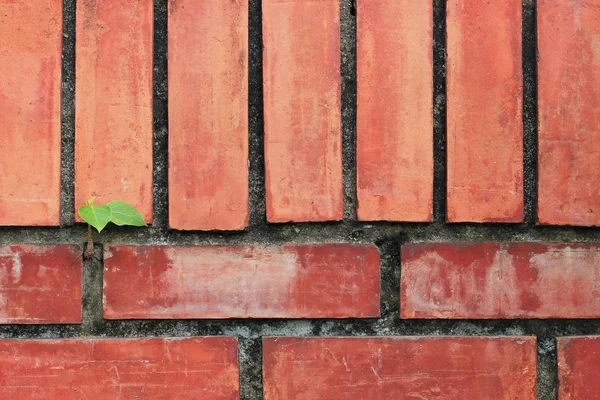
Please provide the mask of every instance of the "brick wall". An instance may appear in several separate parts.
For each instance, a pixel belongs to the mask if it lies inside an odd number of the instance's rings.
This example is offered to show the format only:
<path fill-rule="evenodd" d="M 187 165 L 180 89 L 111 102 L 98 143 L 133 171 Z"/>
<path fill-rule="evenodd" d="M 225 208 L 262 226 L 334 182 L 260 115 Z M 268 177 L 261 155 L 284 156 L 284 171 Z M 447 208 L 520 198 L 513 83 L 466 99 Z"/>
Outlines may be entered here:
<path fill-rule="evenodd" d="M 600 0 L 513 0 L 486 2 L 471 0 L 294 1 L 92 0 L 0 0 L 0 107 L 3 125 L 0 141 L 0 399 L 115 398 L 204 399 L 594 399 L 600 391 L 596 372 L 600 366 L 600 211 Z M 86 229 L 76 218 L 75 208 L 92 195 L 102 202 L 119 199 L 135 205 L 151 225 L 147 228 L 108 228 L 96 237 L 94 259 L 82 260 Z"/>

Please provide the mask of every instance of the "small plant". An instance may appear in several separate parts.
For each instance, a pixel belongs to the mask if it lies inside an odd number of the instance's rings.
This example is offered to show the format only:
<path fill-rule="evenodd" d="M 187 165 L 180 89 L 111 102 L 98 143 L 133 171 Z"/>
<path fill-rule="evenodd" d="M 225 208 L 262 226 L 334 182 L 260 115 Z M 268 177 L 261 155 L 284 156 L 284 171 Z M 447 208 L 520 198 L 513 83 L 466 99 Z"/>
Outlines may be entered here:
<path fill-rule="evenodd" d="M 79 216 L 88 224 L 88 242 L 84 256 L 85 260 L 93 258 L 93 245 L 92 226 L 100 233 L 106 226 L 110 222 L 118 226 L 147 226 L 140 212 L 130 205 L 121 201 L 112 201 L 105 205 L 94 205 L 96 197 L 91 197 L 83 206 L 79 207 L 78 212 Z"/>

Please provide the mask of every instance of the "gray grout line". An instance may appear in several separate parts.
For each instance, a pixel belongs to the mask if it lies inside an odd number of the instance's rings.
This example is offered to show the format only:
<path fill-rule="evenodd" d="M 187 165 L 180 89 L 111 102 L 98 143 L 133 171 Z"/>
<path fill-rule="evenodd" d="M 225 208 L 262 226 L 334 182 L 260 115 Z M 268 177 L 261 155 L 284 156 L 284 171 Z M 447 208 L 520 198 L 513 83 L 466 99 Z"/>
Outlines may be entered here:
<path fill-rule="evenodd" d="M 248 32 L 249 39 L 248 48 L 248 108 L 249 180 L 249 226 L 260 226 L 266 224 L 266 209 L 265 196 L 266 192 L 264 154 L 263 78 L 262 71 L 263 61 L 262 24 L 262 15 L 261 0 L 249 0 L 249 9 Z"/>
<path fill-rule="evenodd" d="M 523 0 L 523 33 L 522 37 L 523 55 L 523 94 L 524 160 L 524 222 L 533 226 L 537 221 L 537 146 L 537 81 L 536 14 L 536 0 Z"/>
<path fill-rule="evenodd" d="M 356 129 L 357 107 L 357 72 L 356 68 L 357 52 L 356 42 L 357 36 L 357 21 L 354 12 L 352 0 L 341 0 L 340 20 L 341 75 L 341 100 L 342 130 L 342 153 L 344 216 L 344 221 L 356 221 L 357 194 L 356 189 Z"/>
<path fill-rule="evenodd" d="M 62 50 L 62 79 L 61 102 L 61 170 L 60 207 L 61 211 L 60 226 L 70 226 L 74 224 L 74 148 L 75 114 L 75 14 L 76 0 L 63 0 L 63 27 Z"/>
<path fill-rule="evenodd" d="M 167 0 L 154 0 L 154 7 L 153 65 L 153 165 L 153 227 L 160 229 L 168 229 L 168 93 L 167 70 Z"/>

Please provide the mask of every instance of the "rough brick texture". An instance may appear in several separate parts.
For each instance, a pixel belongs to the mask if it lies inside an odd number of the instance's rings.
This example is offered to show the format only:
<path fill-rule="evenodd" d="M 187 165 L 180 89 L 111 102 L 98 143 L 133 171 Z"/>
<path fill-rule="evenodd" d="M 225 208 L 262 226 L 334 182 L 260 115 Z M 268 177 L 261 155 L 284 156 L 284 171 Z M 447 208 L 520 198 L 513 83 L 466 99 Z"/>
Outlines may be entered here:
<path fill-rule="evenodd" d="M 0 324 L 38 324 L 61 323 L 80 323 L 82 319 L 82 246 L 62 245 L 9 245 L 0 247 Z"/>
<path fill-rule="evenodd" d="M 600 283 L 600 247 L 596 244 L 485 243 L 448 243 L 442 244 L 407 245 L 402 248 L 401 314 L 403 318 L 483 318 L 487 319 L 510 318 L 600 318 L 600 301 L 598 287 Z"/>
<path fill-rule="evenodd" d="M 273 222 L 342 220 L 343 214 L 341 140 L 340 57 L 340 0 L 303 1 L 262 0 L 263 30 L 265 147 L 267 220 Z"/>
<path fill-rule="evenodd" d="M 264 400 L 301 400 L 408 399 L 499 399 L 511 399 L 531 400 L 536 399 L 536 339 L 529 337 L 505 338 L 431 338 L 406 338 L 268 338 L 263 340 Z"/>
<path fill-rule="evenodd" d="M 60 221 L 60 163 L 61 117 L 60 112 L 61 86 L 62 10 L 63 0 L 28 1 L 24 0 L 0 1 L 0 112 L 2 124 L 0 136 L 0 225 L 58 225 Z"/>
<path fill-rule="evenodd" d="M 538 28 L 538 44 L 539 168 L 538 218 L 540 223 L 558 225 L 600 225 L 600 148 L 598 144 L 600 137 L 600 25 L 600 0 L 538 0 L 537 4 Z"/>
<path fill-rule="evenodd" d="M 152 72 L 153 0 L 130 0 L 99 1 L 77 0 L 76 76 L 75 203 L 76 207 L 83 205 L 92 196 L 96 196 L 98 202 L 103 203 L 115 200 L 124 201 L 136 207 L 149 223 L 152 218 L 152 147 L 153 137 L 152 114 Z"/>
<path fill-rule="evenodd" d="M 234 338 L 220 337 L 167 339 L 87 339 L 65 340 L 0 340 L 0 394 L 4 400 L 38 399 L 42 400 L 83 399 L 97 400 L 104 399 L 171 399 L 238 400 L 237 342 Z"/>
<path fill-rule="evenodd" d="M 375 2 L 368 0 L 358 0 L 357 5 L 357 165 L 357 212 L 359 220 L 428 221 L 432 220 L 433 198 L 433 174 L 432 13 L 432 1 L 388 0 Z"/>
<path fill-rule="evenodd" d="M 523 218 L 523 133 L 522 110 L 522 26 L 521 22 L 522 0 L 491 1 L 485 2 L 478 0 L 448 0 L 447 7 L 447 216 L 448 222 L 520 222 Z"/>
<path fill-rule="evenodd" d="M 559 400 L 590 400 L 600 398 L 600 382 L 598 379 L 598 371 L 600 368 L 600 337 L 595 336 L 593 337 L 562 337 L 557 339 L 558 350 L 559 388 Z"/>
<path fill-rule="evenodd" d="M 223 1 L 219 0 L 202 1 L 190 0 L 180 0 L 169 2 L 169 183 L 169 224 L 171 228 L 191 230 L 238 230 L 246 227 L 248 220 L 248 5 L 246 0 Z"/>
<path fill-rule="evenodd" d="M 105 251 L 104 290 L 104 317 L 111 319 L 157 318 L 308 318 L 374 317 L 379 315 L 380 272 L 378 250 L 372 246 L 338 245 L 291 245 L 280 247 L 243 246 L 186 247 L 135 246 L 108 246 Z"/>

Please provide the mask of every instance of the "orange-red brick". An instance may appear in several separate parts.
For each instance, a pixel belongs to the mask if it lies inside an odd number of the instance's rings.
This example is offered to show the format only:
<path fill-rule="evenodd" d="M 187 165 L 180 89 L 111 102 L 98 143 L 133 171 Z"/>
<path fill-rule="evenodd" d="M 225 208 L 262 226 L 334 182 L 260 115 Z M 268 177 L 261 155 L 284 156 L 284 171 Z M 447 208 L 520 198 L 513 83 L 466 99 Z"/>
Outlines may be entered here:
<path fill-rule="evenodd" d="M 303 0 L 263 0 L 262 11 L 263 20 L 264 96 L 266 185 L 267 218 L 269 222 L 342 220 L 343 215 L 341 143 L 340 52 L 340 0 L 307 1 Z"/>
<path fill-rule="evenodd" d="M 357 212 L 359 220 L 428 221 L 432 220 L 433 177 L 432 40 L 432 1 L 394 0 L 373 1 L 367 0 L 357 0 L 357 191 L 358 201 Z"/>
<path fill-rule="evenodd" d="M 522 109 L 522 0 L 489 1 L 471 0 L 448 0 L 447 7 L 447 216 L 448 222 L 520 222 L 523 218 L 523 134 Z"/>
<path fill-rule="evenodd" d="M 138 209 L 148 223 L 152 218 L 152 143 L 153 139 L 152 108 L 153 0 L 105 0 L 99 1 L 77 0 L 76 49 L 76 116 L 75 141 L 75 207 L 82 205 L 93 195 L 100 204 L 115 200 L 125 201 Z"/>
<path fill-rule="evenodd" d="M 382 337 L 378 338 L 268 338 L 263 340 L 263 354 L 264 394 L 265 400 L 283 400 L 418 399 L 446 399 L 475 400 L 486 399 L 507 400 L 511 399 L 532 400 L 536 398 L 536 343 L 533 337 L 400 337 L 392 338 Z"/>
<path fill-rule="evenodd" d="M 598 289 L 600 285 L 600 246 L 596 244 L 491 243 L 441 243 L 403 246 L 402 253 L 401 313 L 402 318 L 494 319 L 507 318 L 600 318 L 600 299 Z"/>
<path fill-rule="evenodd" d="M 82 247 L 70 245 L 7 245 L 0 248 L 0 323 L 7 324 L 81 323 L 82 318 Z"/>
<path fill-rule="evenodd" d="M 592 226 L 600 223 L 600 101 L 600 0 L 537 0 L 538 32 L 538 104 L 539 108 L 538 157 L 538 219 L 541 224 Z"/>
<path fill-rule="evenodd" d="M 585 337 L 563 337 L 557 339 L 558 351 L 559 391 L 559 400 L 585 400 L 598 399 L 600 392 L 600 382 L 598 379 L 598 370 L 600 370 L 600 337 L 596 336 L 589 336 Z"/>
<path fill-rule="evenodd" d="M 236 339 L 228 337 L 214 337 L 196 338 L 108 339 L 27 340 L 0 340 L 0 395 L 5 400 L 40 399 L 48 400 L 79 399 L 99 400 L 118 399 L 238 400 L 239 392 Z"/>
<path fill-rule="evenodd" d="M 246 227 L 248 220 L 248 10 L 248 0 L 236 0 L 224 2 L 220 0 L 199 1 L 193 0 L 179 0 L 169 2 L 169 217 L 171 228 L 190 230 L 238 230 Z"/>
<path fill-rule="evenodd" d="M 148 246 L 108 246 L 105 251 L 104 288 L 104 316 L 109 319 L 170 318 L 317 318 L 374 317 L 379 315 L 380 281 L 379 254 L 375 246 L 333 244 L 329 245 L 292 245 L 280 247 L 242 246 L 208 246 L 186 247 Z"/>
<path fill-rule="evenodd" d="M 0 2 L 0 110 L 2 122 L 0 137 L 0 225 L 58 225 L 60 221 L 60 208 L 61 96 L 62 0 L 13 0 Z"/>

